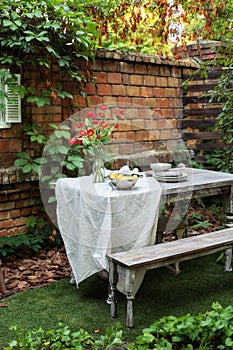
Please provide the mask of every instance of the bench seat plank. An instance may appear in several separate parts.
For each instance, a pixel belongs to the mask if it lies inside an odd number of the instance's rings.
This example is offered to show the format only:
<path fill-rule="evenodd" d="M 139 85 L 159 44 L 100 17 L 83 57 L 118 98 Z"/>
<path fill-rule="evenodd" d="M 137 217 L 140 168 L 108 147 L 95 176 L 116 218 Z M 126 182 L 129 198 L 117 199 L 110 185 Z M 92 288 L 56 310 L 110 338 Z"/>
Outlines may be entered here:
<path fill-rule="evenodd" d="M 233 245 L 233 234 L 232 229 L 226 229 L 214 232 L 186 238 L 170 242 L 167 242 L 163 244 L 159 244 L 117 253 L 108 255 L 110 256 L 108 257 L 119 264 L 127 266 L 129 268 L 144 266 L 154 263 L 152 262 L 165 261 L 170 258 L 178 258 L 184 255 L 190 255 L 198 252 L 210 250 L 221 247 L 226 250 L 226 246 Z"/>

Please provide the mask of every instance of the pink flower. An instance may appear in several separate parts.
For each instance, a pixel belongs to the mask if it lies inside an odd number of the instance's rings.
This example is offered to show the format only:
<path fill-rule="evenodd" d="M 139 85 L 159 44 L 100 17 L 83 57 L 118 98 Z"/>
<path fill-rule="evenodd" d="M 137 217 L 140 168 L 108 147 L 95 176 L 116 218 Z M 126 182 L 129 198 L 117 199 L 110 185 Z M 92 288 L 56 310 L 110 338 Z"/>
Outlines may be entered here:
<path fill-rule="evenodd" d="M 99 121 L 96 119 L 94 119 L 93 122 L 95 124 L 99 124 Z"/>
<path fill-rule="evenodd" d="M 81 128 L 83 125 L 83 123 L 81 122 L 76 125 L 77 128 Z"/>
<path fill-rule="evenodd" d="M 125 114 L 125 110 L 124 109 L 120 109 L 119 111 L 121 114 Z"/>
<path fill-rule="evenodd" d="M 87 116 L 94 119 L 96 118 L 96 116 L 94 112 L 91 111 L 87 113 Z"/>
<path fill-rule="evenodd" d="M 107 106 L 102 105 L 101 107 L 100 105 L 100 110 L 107 110 Z"/>
<path fill-rule="evenodd" d="M 68 144 L 71 146 L 75 145 L 76 143 L 76 139 L 74 136 L 73 138 L 69 138 L 68 140 Z"/>

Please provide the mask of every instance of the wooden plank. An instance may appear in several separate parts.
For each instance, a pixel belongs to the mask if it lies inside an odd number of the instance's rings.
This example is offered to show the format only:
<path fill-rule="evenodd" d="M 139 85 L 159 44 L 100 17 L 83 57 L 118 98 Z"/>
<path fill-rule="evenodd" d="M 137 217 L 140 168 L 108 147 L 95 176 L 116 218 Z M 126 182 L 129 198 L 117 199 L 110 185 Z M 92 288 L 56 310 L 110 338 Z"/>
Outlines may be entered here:
<path fill-rule="evenodd" d="M 199 95 L 201 96 L 195 96 L 191 95 L 187 96 L 186 95 L 182 97 L 183 105 L 185 106 L 189 104 L 205 103 L 205 104 L 209 103 L 210 97 Z M 216 97 L 211 103 L 219 103 L 224 102 L 227 100 L 225 99 L 221 99 L 219 102 Z"/>
<path fill-rule="evenodd" d="M 185 238 L 175 241 L 158 244 L 152 246 L 148 246 L 143 248 L 134 249 L 127 251 L 108 255 L 110 259 L 124 266 L 131 268 L 153 264 L 155 262 L 160 262 L 165 261 L 171 258 L 175 258 L 177 259 L 183 255 L 189 255 L 218 248 L 228 246 L 233 244 L 233 231 L 232 227 L 227 229 L 221 230 L 196 236 Z"/>
<path fill-rule="evenodd" d="M 215 107 L 217 108 L 204 108 L 200 109 L 194 108 L 196 109 L 184 109 L 183 111 L 183 115 L 184 117 L 189 116 L 217 116 L 223 111 L 221 110 L 223 109 Z"/>
<path fill-rule="evenodd" d="M 188 92 L 208 92 L 209 90 L 213 90 L 215 88 L 216 84 L 212 84 L 214 83 L 210 84 L 200 84 L 190 85 L 186 86 L 183 90 L 183 93 Z"/>
<path fill-rule="evenodd" d="M 184 119 L 179 121 L 178 126 L 180 128 L 186 128 L 188 127 L 193 128 L 197 128 L 214 127 L 215 125 L 217 120 L 212 118 L 213 119 Z"/>
<path fill-rule="evenodd" d="M 195 73 L 197 74 L 192 75 L 191 80 L 196 81 L 196 80 L 217 79 L 221 76 L 223 72 L 222 69 L 221 70 L 217 70 L 209 71 L 207 77 L 207 78 L 200 73 Z M 189 80 L 190 79 L 190 75 L 185 74 L 181 77 L 185 80 Z"/>
<path fill-rule="evenodd" d="M 198 151 L 210 151 L 219 149 L 223 149 L 225 145 L 223 144 L 225 143 L 197 143 L 195 149 Z"/>
<path fill-rule="evenodd" d="M 183 140 L 220 140 L 223 138 L 224 134 L 221 132 L 184 132 L 182 135 Z"/>

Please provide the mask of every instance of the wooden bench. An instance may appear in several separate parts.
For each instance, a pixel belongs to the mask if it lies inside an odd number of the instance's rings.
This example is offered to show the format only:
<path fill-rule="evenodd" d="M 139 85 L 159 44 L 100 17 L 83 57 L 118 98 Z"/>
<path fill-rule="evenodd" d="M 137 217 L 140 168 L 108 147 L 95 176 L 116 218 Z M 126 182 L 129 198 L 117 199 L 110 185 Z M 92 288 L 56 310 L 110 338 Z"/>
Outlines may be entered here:
<path fill-rule="evenodd" d="M 127 305 L 127 310 L 126 325 L 129 329 L 133 327 L 133 305 L 135 276 L 137 269 L 145 267 L 147 270 L 169 265 L 174 264 L 178 267 L 180 262 L 191 259 L 214 253 L 218 251 L 225 250 L 225 271 L 231 271 L 231 259 L 233 243 L 233 228 L 227 228 L 216 232 L 208 233 L 173 241 L 131 250 L 108 255 L 109 263 L 109 283 L 111 300 L 110 315 L 113 319 L 117 316 L 116 301 L 116 291 L 119 271 L 124 274 L 125 278 Z"/>

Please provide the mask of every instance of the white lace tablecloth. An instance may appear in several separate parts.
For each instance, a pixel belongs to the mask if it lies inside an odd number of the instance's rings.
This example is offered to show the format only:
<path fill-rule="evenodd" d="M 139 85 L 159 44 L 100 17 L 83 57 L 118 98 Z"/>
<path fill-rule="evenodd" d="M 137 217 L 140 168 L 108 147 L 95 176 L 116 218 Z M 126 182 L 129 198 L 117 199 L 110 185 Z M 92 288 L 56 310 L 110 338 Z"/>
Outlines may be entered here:
<path fill-rule="evenodd" d="M 103 270 L 108 270 L 108 263 L 106 254 L 154 244 L 155 242 L 160 199 L 162 190 L 160 185 L 155 179 L 146 177 L 140 178 L 134 188 L 128 191 L 123 191 L 115 190 L 107 183 L 93 184 L 91 175 L 83 177 L 59 179 L 56 184 L 57 213 L 58 225 L 65 245 L 67 256 L 73 272 L 77 286 L 84 280 L 90 276 Z M 138 279 L 137 290 L 140 285 L 145 273 L 143 271 Z M 119 282 L 118 289 L 124 293 L 124 282 Z"/>

